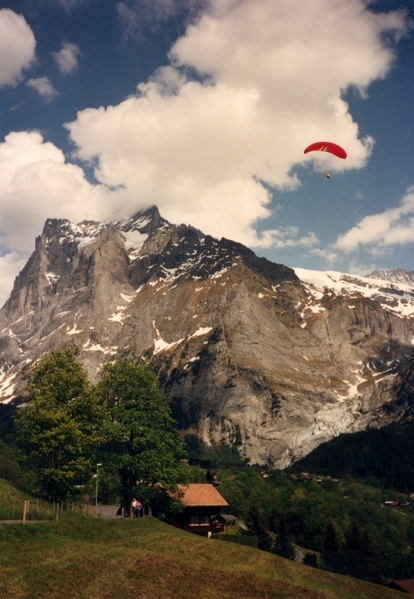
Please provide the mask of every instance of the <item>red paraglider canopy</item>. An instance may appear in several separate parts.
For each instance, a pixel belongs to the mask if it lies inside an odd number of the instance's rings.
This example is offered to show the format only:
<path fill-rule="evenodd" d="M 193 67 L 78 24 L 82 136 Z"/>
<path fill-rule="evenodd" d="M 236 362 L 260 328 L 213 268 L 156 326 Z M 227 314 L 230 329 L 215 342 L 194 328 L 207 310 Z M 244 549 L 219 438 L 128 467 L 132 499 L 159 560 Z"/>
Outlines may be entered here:
<path fill-rule="evenodd" d="M 340 146 L 332 142 L 322 141 L 311 144 L 304 151 L 305 154 L 312 151 L 319 151 L 328 152 L 335 155 L 339 158 L 346 159 L 347 155 L 346 151 Z"/>

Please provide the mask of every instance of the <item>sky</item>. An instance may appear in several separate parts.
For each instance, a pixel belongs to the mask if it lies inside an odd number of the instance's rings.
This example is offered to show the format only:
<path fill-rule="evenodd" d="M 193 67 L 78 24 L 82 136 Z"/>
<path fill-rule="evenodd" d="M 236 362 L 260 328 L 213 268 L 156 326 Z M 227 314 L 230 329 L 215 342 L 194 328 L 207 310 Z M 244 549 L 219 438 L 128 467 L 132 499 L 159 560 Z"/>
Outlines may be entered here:
<path fill-rule="evenodd" d="M 366 274 L 376 269 L 414 268 L 414 3 L 410 0 L 177 0 L 0 0 L 0 305 L 8 298 L 15 278 L 32 252 L 47 218 L 66 218 L 76 223 L 86 220 L 119 220 L 155 204 L 167 221 L 193 225 L 208 234 L 241 242 L 272 261 L 294 267 Z M 318 140 L 336 142 L 348 152 L 345 160 L 320 152 L 304 153 L 304 147 Z"/>

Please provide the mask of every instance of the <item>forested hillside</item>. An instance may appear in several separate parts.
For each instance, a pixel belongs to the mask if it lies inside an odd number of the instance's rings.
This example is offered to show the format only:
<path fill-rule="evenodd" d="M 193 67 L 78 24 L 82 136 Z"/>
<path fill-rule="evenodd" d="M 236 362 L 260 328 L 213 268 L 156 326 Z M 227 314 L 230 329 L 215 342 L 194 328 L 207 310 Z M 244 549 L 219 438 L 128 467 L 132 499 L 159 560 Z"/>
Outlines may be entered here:
<path fill-rule="evenodd" d="M 369 480 L 374 483 L 406 493 L 414 492 L 414 421 L 409 421 L 402 423 L 395 423 L 381 429 L 371 429 L 361 432 L 340 435 L 332 440 L 321 445 L 305 457 L 294 464 L 290 469 L 294 472 L 299 472 L 304 470 L 337 477 L 351 476 L 357 479 Z"/>
<path fill-rule="evenodd" d="M 249 467 L 232 468 L 217 471 L 220 492 L 230 504 L 229 510 L 236 515 L 243 515 L 249 527 L 257 536 L 259 549 L 274 552 L 287 558 L 292 557 L 292 544 L 299 546 L 304 554 L 306 563 L 331 571 L 384 584 L 392 578 L 414 578 L 414 501 L 412 506 L 409 496 L 355 481 L 349 476 L 338 480 L 329 476 L 294 474 L 289 475 L 276 471 L 268 472 Z M 389 507 L 388 501 L 397 501 L 396 507 Z"/>

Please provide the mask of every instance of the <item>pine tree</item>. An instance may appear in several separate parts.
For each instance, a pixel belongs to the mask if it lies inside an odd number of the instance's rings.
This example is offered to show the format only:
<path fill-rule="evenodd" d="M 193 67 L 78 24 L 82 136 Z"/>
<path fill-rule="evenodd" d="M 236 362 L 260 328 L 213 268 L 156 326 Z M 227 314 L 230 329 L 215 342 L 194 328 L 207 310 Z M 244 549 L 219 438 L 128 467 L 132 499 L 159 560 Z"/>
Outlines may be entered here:
<path fill-rule="evenodd" d="M 294 560 L 295 556 L 295 551 L 294 547 L 292 543 L 292 539 L 290 531 L 287 520 L 284 514 L 281 514 L 278 521 L 276 538 L 273 552 L 287 559 Z"/>
<path fill-rule="evenodd" d="M 380 583 L 383 577 L 383 561 L 381 556 L 375 545 L 372 535 L 355 520 L 352 520 L 346 532 L 345 563 L 348 574 L 356 578 Z"/>
<path fill-rule="evenodd" d="M 311 566 L 312 567 L 317 568 L 319 567 L 317 554 L 313 552 L 306 552 L 302 562 L 305 565 Z"/>
<path fill-rule="evenodd" d="M 382 554 L 384 561 L 385 577 L 392 579 L 395 577 L 395 571 L 396 553 L 394 544 L 388 538 L 384 542 L 382 550 Z"/>
<path fill-rule="evenodd" d="M 338 573 L 345 573 L 344 564 L 344 559 L 342 549 L 342 545 L 343 545 L 341 532 L 337 524 L 333 520 L 329 520 L 325 530 L 322 553 L 321 564 L 323 569 Z"/>
<path fill-rule="evenodd" d="M 254 501 L 250 503 L 246 519 L 246 523 L 250 530 L 256 535 L 258 542 L 258 548 L 265 551 L 271 551 L 273 547 L 273 541 L 274 543 L 273 535 L 268 528 L 268 522 L 267 517 L 263 509 L 257 501 Z"/>

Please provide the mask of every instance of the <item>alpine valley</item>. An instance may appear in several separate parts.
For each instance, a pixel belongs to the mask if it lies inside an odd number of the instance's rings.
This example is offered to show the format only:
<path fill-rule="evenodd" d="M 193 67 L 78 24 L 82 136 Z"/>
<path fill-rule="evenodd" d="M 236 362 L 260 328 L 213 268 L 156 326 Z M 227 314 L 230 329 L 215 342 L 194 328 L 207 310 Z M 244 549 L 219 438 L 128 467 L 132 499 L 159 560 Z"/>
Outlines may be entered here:
<path fill-rule="evenodd" d="M 376 272 L 364 277 L 336 272 L 322 272 L 288 268 L 259 257 L 239 243 L 207 236 L 190 226 L 169 224 L 155 206 L 126 220 L 111 223 L 85 222 L 75 225 L 67 220 L 49 219 L 36 241 L 35 250 L 16 280 L 11 295 L 0 312 L 0 401 L 13 411 L 24 399 L 26 385 L 34 363 L 47 351 L 75 344 L 92 381 L 96 381 L 103 364 L 114 359 L 143 359 L 150 363 L 159 377 L 163 393 L 168 397 L 181 430 L 200 436 L 207 444 L 223 442 L 237 447 L 242 457 L 249 458 L 251 462 L 283 468 L 341 433 L 380 427 L 410 416 L 413 385 L 411 372 L 414 359 L 414 273 L 403 271 Z"/>

